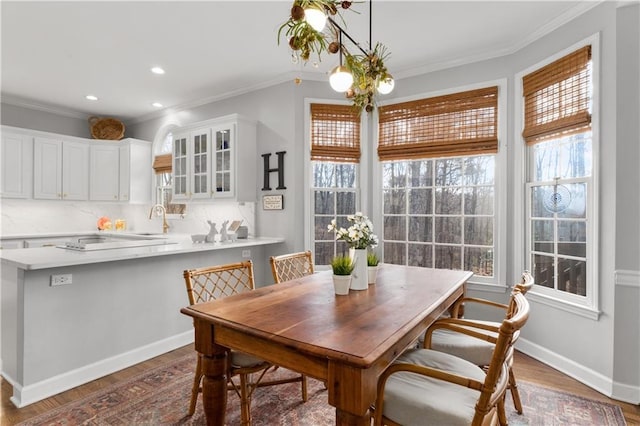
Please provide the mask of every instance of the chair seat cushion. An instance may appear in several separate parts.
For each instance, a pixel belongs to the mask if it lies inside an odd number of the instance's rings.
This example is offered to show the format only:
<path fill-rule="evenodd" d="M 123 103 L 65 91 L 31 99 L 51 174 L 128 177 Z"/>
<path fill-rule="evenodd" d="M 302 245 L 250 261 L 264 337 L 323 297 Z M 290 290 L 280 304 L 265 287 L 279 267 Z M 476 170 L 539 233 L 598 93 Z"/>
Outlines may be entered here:
<path fill-rule="evenodd" d="M 479 366 L 484 366 L 489 365 L 493 354 L 494 345 L 493 343 L 447 329 L 437 329 L 432 332 L 431 349 L 448 353 L 467 360 Z M 494 326 L 499 328 L 501 324 L 495 322 L 489 321 L 473 320 L 477 323 Z M 478 330 L 483 333 L 487 333 L 497 339 L 498 333 L 482 330 Z M 520 334 L 517 330 L 513 337 L 514 343 Z"/>
<path fill-rule="evenodd" d="M 231 350 L 230 361 L 232 366 L 237 368 L 240 367 L 251 367 L 256 366 L 265 362 L 264 360 L 242 352 Z"/>
<path fill-rule="evenodd" d="M 484 366 L 490 363 L 495 345 L 493 343 L 447 329 L 438 329 L 433 331 L 431 342 L 431 349 L 460 357 L 478 366 Z M 497 333 L 490 333 L 494 335 Z"/>
<path fill-rule="evenodd" d="M 383 412 L 386 417 L 402 425 L 460 425 L 469 426 L 475 414 L 475 406 L 480 395 L 478 391 L 440 380 L 408 372 L 399 372 L 390 376 L 385 387 Z M 480 382 L 484 382 L 485 374 L 482 369 L 472 363 L 445 353 L 427 349 L 409 349 L 397 359 L 396 363 L 408 363 L 430 367 L 472 378 Z"/>

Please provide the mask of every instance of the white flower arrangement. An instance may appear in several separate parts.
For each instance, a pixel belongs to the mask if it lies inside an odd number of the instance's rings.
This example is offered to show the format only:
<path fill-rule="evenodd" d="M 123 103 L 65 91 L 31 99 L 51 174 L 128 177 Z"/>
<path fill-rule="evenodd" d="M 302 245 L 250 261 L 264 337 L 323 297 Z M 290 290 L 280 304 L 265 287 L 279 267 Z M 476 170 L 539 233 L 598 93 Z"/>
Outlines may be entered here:
<path fill-rule="evenodd" d="M 347 216 L 347 220 L 353 224 L 346 229 L 344 228 L 338 228 L 334 218 L 328 226 L 328 231 L 335 231 L 336 235 L 336 240 L 341 240 L 346 242 L 350 248 L 359 249 L 363 249 L 376 247 L 378 244 L 378 237 L 373 232 L 373 225 L 369 218 L 360 212 L 356 212 L 355 215 L 351 215 Z"/>

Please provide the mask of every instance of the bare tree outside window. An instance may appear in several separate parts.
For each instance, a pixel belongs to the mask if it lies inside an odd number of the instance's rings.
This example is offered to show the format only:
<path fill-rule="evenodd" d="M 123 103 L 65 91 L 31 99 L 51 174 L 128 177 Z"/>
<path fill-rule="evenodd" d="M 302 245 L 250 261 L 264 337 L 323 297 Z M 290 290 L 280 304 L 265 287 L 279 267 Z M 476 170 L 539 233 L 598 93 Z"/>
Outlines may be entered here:
<path fill-rule="evenodd" d="M 348 251 L 347 245 L 342 241 L 336 241 L 334 232 L 327 230 L 331 220 L 335 219 L 338 227 L 348 227 L 347 216 L 355 213 L 357 209 L 357 164 L 350 163 L 313 162 L 313 177 L 314 185 L 312 189 L 312 195 L 314 226 L 314 248 L 316 265 L 330 265 L 331 258 L 337 254 L 342 254 Z"/>
<path fill-rule="evenodd" d="M 479 156 L 385 162 L 383 166 L 383 236 L 384 262 L 417 266 L 469 270 L 480 276 L 493 277 L 494 266 L 495 192 L 495 155 L 477 155 Z"/>

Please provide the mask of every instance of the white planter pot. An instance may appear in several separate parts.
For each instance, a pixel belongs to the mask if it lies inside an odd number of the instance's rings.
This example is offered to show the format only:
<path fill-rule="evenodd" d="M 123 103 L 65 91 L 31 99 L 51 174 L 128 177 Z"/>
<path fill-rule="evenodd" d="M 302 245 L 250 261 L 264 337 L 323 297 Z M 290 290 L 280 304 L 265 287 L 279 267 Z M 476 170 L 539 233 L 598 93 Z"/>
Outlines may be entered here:
<path fill-rule="evenodd" d="M 333 279 L 334 289 L 336 295 L 348 295 L 352 279 L 351 275 L 333 275 Z"/>
<path fill-rule="evenodd" d="M 377 272 L 378 266 L 368 266 L 368 284 L 371 285 L 376 283 Z"/>
<path fill-rule="evenodd" d="M 367 249 L 350 249 L 349 252 L 351 258 L 355 262 L 355 267 L 352 274 L 351 290 L 368 290 L 367 255 Z"/>

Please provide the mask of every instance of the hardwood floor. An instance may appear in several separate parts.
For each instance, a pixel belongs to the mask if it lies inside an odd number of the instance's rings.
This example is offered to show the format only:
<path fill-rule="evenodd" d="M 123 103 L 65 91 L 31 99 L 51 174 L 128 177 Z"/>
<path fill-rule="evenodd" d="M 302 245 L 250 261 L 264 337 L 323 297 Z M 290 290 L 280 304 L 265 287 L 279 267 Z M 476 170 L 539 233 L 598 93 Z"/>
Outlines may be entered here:
<path fill-rule="evenodd" d="M 20 409 L 15 408 L 9 400 L 12 394 L 12 388 L 6 381 L 2 380 L 0 392 L 0 425 L 5 426 L 14 425 L 19 422 L 25 420 L 96 391 L 108 385 L 127 379 L 140 373 L 147 369 L 159 366 L 166 362 L 179 358 L 193 350 L 192 346 L 186 346 L 150 360 L 70 390 L 47 399 Z M 521 353 L 517 353 L 515 363 L 514 370 L 518 380 L 532 382 L 551 388 L 568 392 L 585 397 L 612 403 L 621 406 L 626 420 L 629 426 L 640 425 L 640 406 L 625 403 L 608 398 L 583 384 Z"/>
<path fill-rule="evenodd" d="M 570 393 L 592 399 L 619 405 L 622 409 L 626 421 L 629 426 L 636 426 L 640 425 L 640 405 L 634 405 L 611 399 L 576 380 L 530 357 L 519 352 L 516 353 L 513 369 L 517 380 L 530 382 L 539 384 L 546 387 Z"/>

